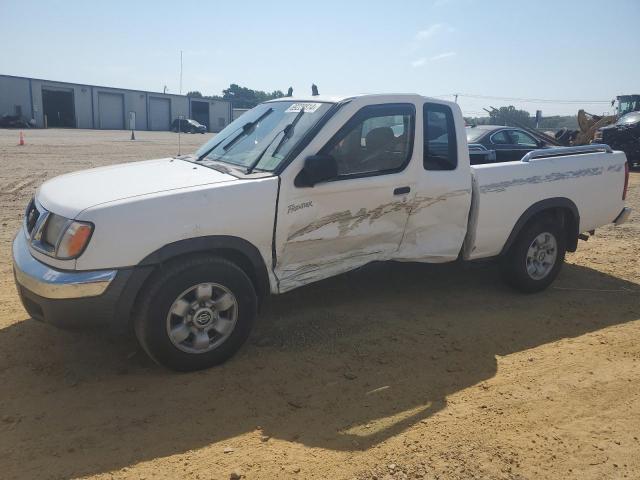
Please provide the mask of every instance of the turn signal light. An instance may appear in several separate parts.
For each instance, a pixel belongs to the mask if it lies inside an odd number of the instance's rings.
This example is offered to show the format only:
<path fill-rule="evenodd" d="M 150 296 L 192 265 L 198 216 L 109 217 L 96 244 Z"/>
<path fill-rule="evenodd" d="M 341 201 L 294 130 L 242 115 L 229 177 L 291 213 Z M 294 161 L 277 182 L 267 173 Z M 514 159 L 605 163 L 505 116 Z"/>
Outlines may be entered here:
<path fill-rule="evenodd" d="M 74 221 L 66 230 L 59 244 L 56 256 L 61 259 L 70 259 L 79 256 L 84 250 L 90 239 L 93 229 L 92 224 Z"/>

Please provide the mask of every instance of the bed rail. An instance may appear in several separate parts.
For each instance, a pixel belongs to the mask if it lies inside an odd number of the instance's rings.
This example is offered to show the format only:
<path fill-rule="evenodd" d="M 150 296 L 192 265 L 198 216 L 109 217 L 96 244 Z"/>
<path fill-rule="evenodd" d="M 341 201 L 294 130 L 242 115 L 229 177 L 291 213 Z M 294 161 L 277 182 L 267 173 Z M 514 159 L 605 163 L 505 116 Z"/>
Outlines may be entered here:
<path fill-rule="evenodd" d="M 523 162 L 528 162 L 531 160 L 542 158 L 550 158 L 560 156 L 565 156 L 589 153 L 614 153 L 610 146 L 603 144 L 592 144 L 590 145 L 568 147 L 558 147 L 535 150 L 527 153 L 521 160 Z"/>

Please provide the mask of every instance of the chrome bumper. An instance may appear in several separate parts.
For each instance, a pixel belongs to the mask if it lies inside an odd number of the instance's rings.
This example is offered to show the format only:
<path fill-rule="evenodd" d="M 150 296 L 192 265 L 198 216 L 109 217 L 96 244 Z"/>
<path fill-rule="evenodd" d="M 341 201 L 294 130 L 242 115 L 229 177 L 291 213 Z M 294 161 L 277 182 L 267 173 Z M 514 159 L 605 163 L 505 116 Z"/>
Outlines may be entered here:
<path fill-rule="evenodd" d="M 16 282 L 26 289 L 44 298 L 53 299 L 67 299 L 100 296 L 105 291 L 117 274 L 117 270 L 81 271 L 64 271 L 56 270 L 36 260 L 30 253 L 25 235 L 21 230 L 13 240 L 13 263 Z"/>
<path fill-rule="evenodd" d="M 616 226 L 619 225 L 626 223 L 631 213 L 632 209 L 628 207 L 624 207 L 620 213 L 613 222 Z"/>

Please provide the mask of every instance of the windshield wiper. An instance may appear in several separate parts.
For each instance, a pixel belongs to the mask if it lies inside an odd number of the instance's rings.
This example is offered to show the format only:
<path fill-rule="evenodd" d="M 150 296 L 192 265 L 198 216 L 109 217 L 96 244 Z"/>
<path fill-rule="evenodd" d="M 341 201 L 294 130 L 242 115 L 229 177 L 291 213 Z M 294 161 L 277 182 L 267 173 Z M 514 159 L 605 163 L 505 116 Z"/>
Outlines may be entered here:
<path fill-rule="evenodd" d="M 237 134 L 232 140 L 223 147 L 225 153 L 236 143 L 243 137 L 252 133 L 255 129 L 258 123 L 269 115 L 273 112 L 273 108 L 269 108 L 261 115 L 257 119 L 253 121 L 248 122 L 241 127 L 240 128 L 242 131 Z M 222 139 L 218 142 L 210 149 L 204 154 L 198 158 L 198 162 L 202 160 L 206 157 L 214 150 L 228 139 L 237 129 L 230 134 Z"/>
<path fill-rule="evenodd" d="M 258 123 L 272 113 L 274 109 L 270 108 L 267 110 L 255 120 L 247 123 L 242 126 L 242 131 L 240 132 L 232 139 L 225 145 L 223 146 L 223 150 L 226 152 L 231 148 L 242 138 L 251 134 L 255 129 Z"/>
<path fill-rule="evenodd" d="M 268 149 L 271 145 L 281 133 L 284 133 L 283 137 L 275 148 L 271 155 L 274 156 L 278 153 L 283 144 L 292 136 L 296 125 L 305 112 L 303 107 L 293 120 L 277 133 L 252 163 L 247 167 L 246 174 L 250 174 L 260 161 Z"/>

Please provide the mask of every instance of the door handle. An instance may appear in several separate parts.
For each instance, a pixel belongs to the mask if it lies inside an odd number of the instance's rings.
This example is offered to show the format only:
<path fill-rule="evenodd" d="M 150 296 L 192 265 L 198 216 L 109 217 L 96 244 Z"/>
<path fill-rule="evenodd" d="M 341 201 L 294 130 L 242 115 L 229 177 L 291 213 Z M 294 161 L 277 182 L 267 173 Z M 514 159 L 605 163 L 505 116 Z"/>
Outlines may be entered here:
<path fill-rule="evenodd" d="M 410 193 L 410 189 L 411 190 L 409 186 L 406 186 L 402 187 L 398 187 L 394 189 L 393 194 L 396 195 L 401 195 Z"/>

